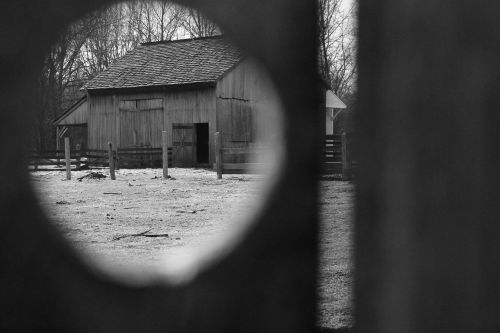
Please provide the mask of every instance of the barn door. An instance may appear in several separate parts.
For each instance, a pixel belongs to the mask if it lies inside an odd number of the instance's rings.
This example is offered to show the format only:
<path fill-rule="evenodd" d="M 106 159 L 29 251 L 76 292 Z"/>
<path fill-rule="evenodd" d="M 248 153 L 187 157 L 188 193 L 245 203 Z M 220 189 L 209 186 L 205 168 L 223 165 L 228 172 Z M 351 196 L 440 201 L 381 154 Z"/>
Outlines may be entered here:
<path fill-rule="evenodd" d="M 193 167 L 195 163 L 195 145 L 196 139 L 195 126 L 191 123 L 186 124 L 173 124 L 172 129 L 172 135 L 173 149 L 172 154 L 173 163 L 174 167 Z"/>
<path fill-rule="evenodd" d="M 161 132 L 163 128 L 163 110 L 161 107 L 161 99 L 153 99 L 149 100 L 121 101 L 120 110 L 120 148 L 143 147 L 161 147 Z"/>

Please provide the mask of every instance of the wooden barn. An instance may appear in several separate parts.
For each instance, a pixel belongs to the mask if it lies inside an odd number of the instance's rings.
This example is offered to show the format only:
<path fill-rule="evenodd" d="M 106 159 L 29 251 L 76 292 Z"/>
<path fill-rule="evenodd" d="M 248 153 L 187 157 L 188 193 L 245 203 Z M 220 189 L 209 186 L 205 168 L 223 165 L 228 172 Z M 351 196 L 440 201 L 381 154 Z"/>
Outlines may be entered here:
<path fill-rule="evenodd" d="M 223 147 L 251 147 L 256 144 L 256 120 L 277 98 L 264 74 L 252 60 L 245 57 L 236 47 L 220 36 L 142 44 L 85 84 L 86 97 L 80 103 L 60 116 L 55 123 L 61 129 L 77 124 L 86 125 L 88 149 L 106 149 L 108 141 L 118 148 L 161 147 L 161 133 L 164 129 L 168 134 L 168 145 L 173 147 L 173 165 L 182 167 L 211 166 L 215 159 L 214 135 L 216 131 L 222 132 Z"/>
<path fill-rule="evenodd" d="M 221 36 L 159 42 L 142 44 L 92 79 L 83 87 L 87 95 L 55 120 L 60 137 L 69 129 L 86 131 L 85 147 L 89 149 L 107 149 L 108 142 L 112 142 L 115 148 L 161 148 L 161 131 L 167 131 L 168 145 L 173 148 L 173 165 L 180 167 L 211 166 L 215 160 L 214 132 L 222 132 L 222 145 L 227 148 L 259 146 L 258 138 L 272 137 L 274 129 L 268 120 L 279 113 L 276 93 L 266 75 L 252 59 L 246 57 L 232 44 Z"/>

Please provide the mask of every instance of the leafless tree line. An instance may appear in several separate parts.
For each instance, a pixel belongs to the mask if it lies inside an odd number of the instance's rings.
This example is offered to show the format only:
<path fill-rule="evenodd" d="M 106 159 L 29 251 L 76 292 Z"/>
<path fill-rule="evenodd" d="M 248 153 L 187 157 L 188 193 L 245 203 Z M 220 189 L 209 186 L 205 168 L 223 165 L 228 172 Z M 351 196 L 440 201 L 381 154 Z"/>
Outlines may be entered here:
<path fill-rule="evenodd" d="M 319 57 L 320 71 L 323 77 L 331 87 L 334 92 L 343 99 L 350 99 L 355 89 L 356 71 L 356 38 L 355 5 L 350 8 L 343 7 L 343 0 L 318 0 L 319 17 L 318 22 L 319 46 Z"/>
<path fill-rule="evenodd" d="M 92 13 L 73 23 L 67 30 L 62 32 L 57 43 L 53 45 L 46 57 L 43 69 L 39 77 L 37 97 L 34 103 L 37 113 L 37 122 L 33 132 L 34 146 L 40 149 L 52 149 L 55 141 L 55 132 L 52 120 L 78 99 L 83 94 L 79 90 L 85 81 L 91 78 L 106 68 L 127 52 L 137 47 L 140 43 L 185 38 L 205 37 L 220 34 L 220 29 L 213 23 L 195 10 L 178 6 L 172 3 L 164 1 L 152 2 L 143 0 L 123 2 L 100 12 Z"/>
<path fill-rule="evenodd" d="M 59 39 L 46 56 L 44 67 L 39 77 L 37 97 L 33 104 L 38 118 L 33 132 L 34 146 L 40 149 L 52 149 L 55 141 L 55 130 L 51 121 L 78 99 L 83 94 L 79 90 L 84 82 L 111 65 L 115 60 L 144 42 L 211 36 L 221 33 L 218 27 L 195 9 L 181 7 L 166 1 L 153 2 L 144 0 L 137 0 L 120 3 L 103 11 L 89 14 L 73 24 L 65 31 L 61 32 Z M 337 94 L 345 100 L 351 99 L 355 87 L 356 67 L 355 63 L 356 43 L 353 9 L 342 9 L 342 0 L 318 0 L 319 7 L 319 21 L 320 71 L 323 77 Z"/>

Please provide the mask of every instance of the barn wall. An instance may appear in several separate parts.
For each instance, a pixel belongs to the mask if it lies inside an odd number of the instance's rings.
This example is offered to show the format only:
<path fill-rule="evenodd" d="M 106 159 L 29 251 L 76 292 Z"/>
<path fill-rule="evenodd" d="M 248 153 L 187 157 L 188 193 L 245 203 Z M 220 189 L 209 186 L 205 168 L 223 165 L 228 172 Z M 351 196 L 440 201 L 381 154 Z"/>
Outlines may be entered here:
<path fill-rule="evenodd" d="M 326 134 L 328 135 L 332 135 L 333 133 L 333 121 L 334 109 L 332 108 L 326 108 Z"/>
<path fill-rule="evenodd" d="M 116 96 L 110 94 L 108 95 L 89 95 L 88 100 L 89 109 L 88 126 L 88 144 L 90 149 L 107 149 L 107 142 L 113 142 L 114 144 L 119 141 L 119 136 L 117 122 L 118 117 L 117 116 L 118 109 L 117 107 Z"/>
<path fill-rule="evenodd" d="M 214 151 L 213 135 L 216 130 L 215 98 L 214 87 L 207 88 L 164 90 L 140 93 L 124 93 L 101 95 L 89 95 L 89 147 L 97 149 L 106 149 L 108 141 L 112 141 L 118 148 L 120 143 L 120 104 L 123 108 L 128 105 L 123 100 L 158 99 L 163 99 L 163 113 L 161 118 L 157 113 L 150 113 L 155 119 L 134 118 L 135 121 L 144 121 L 143 127 L 152 127 L 157 128 L 152 135 L 153 139 L 151 143 L 152 147 L 161 147 L 161 130 L 168 130 L 168 145 L 172 147 L 172 123 L 209 123 L 209 129 L 210 163 L 213 163 Z M 159 123 L 161 128 L 158 128 Z"/>
<path fill-rule="evenodd" d="M 172 146 L 172 124 L 177 123 L 209 123 L 209 149 L 210 163 L 214 162 L 214 143 L 213 138 L 216 131 L 215 95 L 213 86 L 209 88 L 204 88 L 188 90 L 178 90 L 165 92 L 164 105 L 165 114 L 164 121 L 164 127 L 170 131 L 168 145 Z"/>
<path fill-rule="evenodd" d="M 148 146 L 157 148 L 161 148 L 161 133 L 164 128 L 163 124 L 164 112 L 163 102 L 165 95 L 161 92 L 146 92 L 144 93 L 121 93 L 116 95 L 118 112 L 117 113 L 117 132 L 120 139 L 118 143 L 119 147 L 125 148 L 137 146 Z M 135 138 L 134 128 L 142 133 L 139 137 Z"/>
<path fill-rule="evenodd" d="M 61 126 L 66 125 L 80 125 L 85 124 L 87 123 L 88 115 L 88 105 L 87 101 L 84 101 L 84 102 L 77 106 L 66 116 L 57 123 L 57 124 Z"/>
<path fill-rule="evenodd" d="M 217 117 L 217 129 L 222 133 L 223 145 L 227 147 L 241 147 L 259 145 L 273 136 L 276 129 L 274 125 L 279 116 L 277 95 L 274 90 L 272 84 L 265 73 L 256 62 L 251 59 L 245 59 L 218 81 L 216 89 Z"/>

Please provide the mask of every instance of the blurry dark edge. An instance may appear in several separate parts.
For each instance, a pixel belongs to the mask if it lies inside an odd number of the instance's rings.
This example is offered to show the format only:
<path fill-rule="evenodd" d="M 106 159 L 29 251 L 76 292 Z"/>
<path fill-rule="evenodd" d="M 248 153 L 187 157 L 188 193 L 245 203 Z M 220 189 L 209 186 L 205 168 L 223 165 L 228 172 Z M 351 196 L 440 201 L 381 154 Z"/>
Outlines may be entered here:
<path fill-rule="evenodd" d="M 353 328 L 351 327 L 335 328 L 319 327 L 318 327 L 316 331 L 316 333 L 351 333 L 353 332 Z"/>

